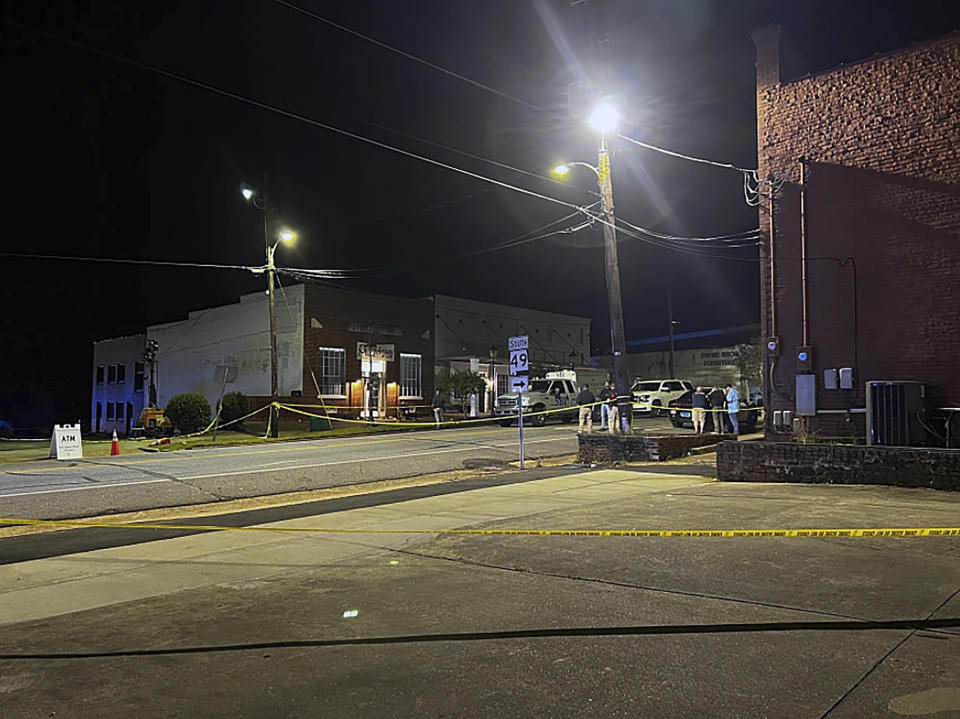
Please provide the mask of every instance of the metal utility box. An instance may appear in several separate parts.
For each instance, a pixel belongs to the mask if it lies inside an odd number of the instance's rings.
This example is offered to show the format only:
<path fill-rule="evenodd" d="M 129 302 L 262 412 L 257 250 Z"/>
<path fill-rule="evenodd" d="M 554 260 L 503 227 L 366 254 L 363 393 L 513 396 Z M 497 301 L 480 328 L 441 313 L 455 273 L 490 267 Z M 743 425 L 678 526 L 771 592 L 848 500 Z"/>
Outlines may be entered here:
<path fill-rule="evenodd" d="M 823 384 L 825 390 L 837 390 L 837 377 L 838 373 L 836 369 L 825 369 L 823 372 Z"/>
<path fill-rule="evenodd" d="M 917 382 L 871 381 L 866 383 L 866 441 L 868 445 L 901 446 L 914 446 L 923 444 L 928 436 L 921 423 L 920 414 L 924 410 L 925 397 L 925 384 Z"/>
<path fill-rule="evenodd" d="M 816 375 L 812 374 L 798 374 L 796 377 L 796 412 L 797 416 L 816 416 Z"/>
<path fill-rule="evenodd" d="M 850 367 L 845 367 L 839 369 L 839 379 L 840 389 L 845 390 L 852 390 L 854 387 L 854 369 Z"/>

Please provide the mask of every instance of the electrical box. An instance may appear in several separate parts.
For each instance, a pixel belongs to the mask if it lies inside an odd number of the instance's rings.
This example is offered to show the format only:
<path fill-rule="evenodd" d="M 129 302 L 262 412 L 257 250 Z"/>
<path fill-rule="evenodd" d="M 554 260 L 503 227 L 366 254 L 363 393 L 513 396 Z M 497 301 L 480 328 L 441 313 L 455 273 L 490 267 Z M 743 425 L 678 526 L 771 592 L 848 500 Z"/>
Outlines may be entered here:
<path fill-rule="evenodd" d="M 825 369 L 823 372 L 823 384 L 825 390 L 836 390 L 838 385 L 838 373 L 837 369 Z"/>
<path fill-rule="evenodd" d="M 811 346 L 798 346 L 796 352 L 797 372 L 813 372 L 813 351 Z"/>
<path fill-rule="evenodd" d="M 796 414 L 799 416 L 816 416 L 816 375 L 810 374 L 798 374 L 796 377 Z"/>
<path fill-rule="evenodd" d="M 910 381 L 899 382 L 881 381 L 866 382 L 866 440 L 868 445 L 907 446 L 915 446 L 925 443 L 926 433 L 920 418 L 925 408 L 926 400 L 925 386 L 921 383 Z"/>
<path fill-rule="evenodd" d="M 768 337 L 766 346 L 768 355 L 776 357 L 781 355 L 781 347 L 780 338 L 775 336 L 776 337 Z"/>
<path fill-rule="evenodd" d="M 854 372 L 853 368 L 848 367 L 839 369 L 839 381 L 840 389 L 846 390 L 850 390 L 854 388 Z"/>
<path fill-rule="evenodd" d="M 788 410 L 783 410 L 783 427 L 791 427 L 793 423 L 792 411 Z"/>
<path fill-rule="evenodd" d="M 775 427 L 779 427 L 783 425 L 783 410 L 775 410 L 773 413 L 773 424 Z"/>

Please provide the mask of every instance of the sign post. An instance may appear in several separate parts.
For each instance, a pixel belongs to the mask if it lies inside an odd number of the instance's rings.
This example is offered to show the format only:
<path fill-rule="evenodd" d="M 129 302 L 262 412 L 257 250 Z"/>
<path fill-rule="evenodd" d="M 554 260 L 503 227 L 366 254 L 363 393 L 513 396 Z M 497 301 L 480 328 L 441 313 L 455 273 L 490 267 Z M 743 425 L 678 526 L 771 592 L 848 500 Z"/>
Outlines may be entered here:
<path fill-rule="evenodd" d="M 519 468 L 524 469 L 524 440 L 523 425 L 522 392 L 526 390 L 528 386 L 529 361 L 528 352 L 528 336 L 515 336 L 509 338 L 508 348 L 510 352 L 509 370 L 511 377 L 511 386 L 517 393 L 517 403 L 519 438 Z"/>

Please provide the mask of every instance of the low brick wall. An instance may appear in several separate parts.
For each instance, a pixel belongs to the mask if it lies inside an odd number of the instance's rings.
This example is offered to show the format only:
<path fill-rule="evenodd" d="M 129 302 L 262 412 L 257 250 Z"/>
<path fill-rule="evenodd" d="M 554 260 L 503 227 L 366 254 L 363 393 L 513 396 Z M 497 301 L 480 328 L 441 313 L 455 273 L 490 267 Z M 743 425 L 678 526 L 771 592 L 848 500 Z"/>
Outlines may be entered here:
<path fill-rule="evenodd" d="M 882 485 L 960 491 L 960 450 L 852 445 L 803 444 L 784 442 L 723 442 L 718 446 L 717 459 L 718 479 L 722 481 L 759 482 L 787 482 Z"/>
<path fill-rule="evenodd" d="M 730 435 L 694 434 L 682 434 L 654 435 L 649 434 L 637 435 L 585 434 L 579 436 L 579 462 L 600 464 L 620 461 L 662 461 L 683 456 L 694 448 L 713 444 Z"/>

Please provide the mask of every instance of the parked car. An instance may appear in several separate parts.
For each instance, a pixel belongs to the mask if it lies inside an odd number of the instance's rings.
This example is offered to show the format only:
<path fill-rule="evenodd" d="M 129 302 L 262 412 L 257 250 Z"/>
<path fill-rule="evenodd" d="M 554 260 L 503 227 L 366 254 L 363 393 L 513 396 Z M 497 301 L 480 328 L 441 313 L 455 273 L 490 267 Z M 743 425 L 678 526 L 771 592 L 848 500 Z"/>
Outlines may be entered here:
<path fill-rule="evenodd" d="M 692 415 L 692 390 L 684 393 L 678 398 L 669 402 L 668 409 L 670 420 L 674 427 L 680 428 L 685 427 L 693 428 Z M 759 415 L 762 410 L 741 401 L 741 407 L 737 414 L 741 434 L 755 432 L 759 420 Z M 704 431 L 713 433 L 716 419 L 723 419 L 724 415 L 718 412 L 708 411 L 705 417 Z"/>
<path fill-rule="evenodd" d="M 676 379 L 665 379 L 663 380 L 639 380 L 631 388 L 635 414 L 652 414 L 658 416 L 665 413 L 670 401 L 677 399 L 685 392 L 694 390 L 691 381 Z"/>
<path fill-rule="evenodd" d="M 534 379 L 530 381 L 528 390 L 521 395 L 522 409 L 524 413 L 537 413 L 527 421 L 534 425 L 541 426 L 554 417 L 568 424 L 577 418 L 578 412 L 575 406 L 577 391 L 573 381 L 568 379 Z M 517 394 L 506 394 L 498 397 L 494 409 L 494 415 L 502 426 L 510 426 L 517 419 Z M 568 412 L 557 412 L 541 413 L 545 410 L 558 410 L 569 406 L 573 408 Z"/>

